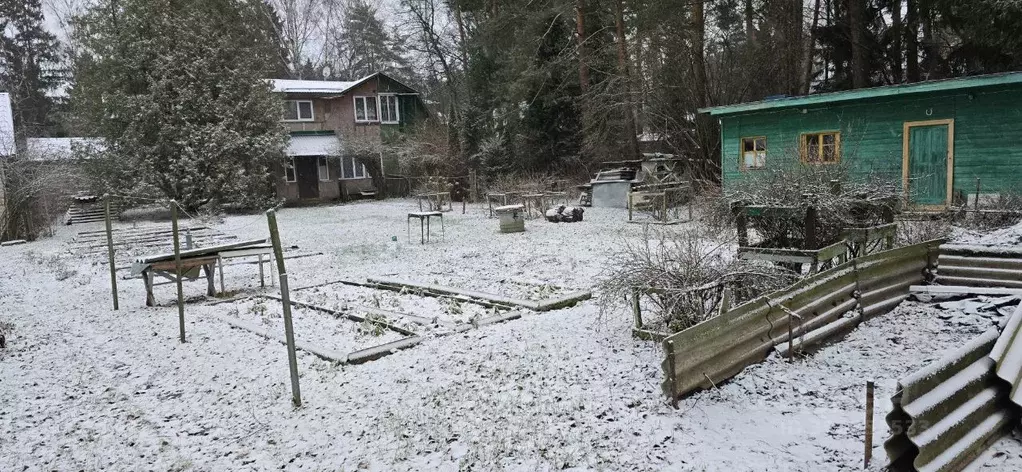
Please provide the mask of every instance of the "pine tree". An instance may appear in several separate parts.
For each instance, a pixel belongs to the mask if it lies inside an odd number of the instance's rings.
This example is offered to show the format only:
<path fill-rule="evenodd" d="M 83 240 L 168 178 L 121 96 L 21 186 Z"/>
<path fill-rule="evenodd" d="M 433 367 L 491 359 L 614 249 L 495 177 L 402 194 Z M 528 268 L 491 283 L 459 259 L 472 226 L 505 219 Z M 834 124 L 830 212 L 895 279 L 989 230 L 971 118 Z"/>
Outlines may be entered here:
<path fill-rule="evenodd" d="M 59 45 L 55 37 L 44 29 L 41 0 L 0 0 L 0 91 L 11 92 L 16 129 L 19 137 L 44 135 L 54 122 L 50 115 L 53 104 L 47 93 L 59 84 L 61 78 L 57 66 L 59 58 Z"/>
<path fill-rule="evenodd" d="M 344 9 L 344 21 L 341 32 L 336 39 L 340 60 L 332 74 L 341 78 L 356 79 L 378 72 L 384 72 L 399 78 L 406 78 L 412 76 L 407 60 L 402 56 L 403 46 L 396 35 L 388 33 L 383 23 L 379 18 L 377 9 L 366 0 L 351 0 Z"/>
<path fill-rule="evenodd" d="M 112 172 L 102 176 L 106 187 L 123 192 L 145 185 L 167 198 L 175 199 L 187 210 L 218 204 L 262 205 L 271 194 L 273 170 L 282 163 L 286 132 L 281 122 L 281 100 L 273 95 L 265 78 L 276 70 L 279 58 L 271 30 L 251 27 L 261 22 L 263 2 L 256 0 L 104 0 L 77 20 L 84 55 L 76 59 L 77 81 L 71 92 L 78 124 L 107 139 L 106 149 L 93 165 Z"/>

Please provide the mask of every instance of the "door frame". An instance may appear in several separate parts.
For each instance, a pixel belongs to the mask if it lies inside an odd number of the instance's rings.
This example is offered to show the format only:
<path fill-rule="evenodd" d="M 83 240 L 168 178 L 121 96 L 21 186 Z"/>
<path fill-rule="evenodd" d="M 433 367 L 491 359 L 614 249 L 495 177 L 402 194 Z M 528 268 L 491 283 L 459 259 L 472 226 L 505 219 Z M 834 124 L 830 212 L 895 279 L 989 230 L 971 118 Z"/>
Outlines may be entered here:
<path fill-rule="evenodd" d="M 954 167 L 954 119 L 940 119 L 936 120 L 912 121 L 904 122 L 903 127 L 903 192 L 906 203 L 911 204 L 909 192 L 910 191 L 909 182 L 909 146 L 910 128 L 915 127 L 943 125 L 947 126 L 948 137 L 947 141 L 948 145 L 947 172 L 946 195 L 946 200 L 944 205 L 916 205 L 916 207 L 931 208 L 942 208 L 951 205 L 953 195 Z"/>

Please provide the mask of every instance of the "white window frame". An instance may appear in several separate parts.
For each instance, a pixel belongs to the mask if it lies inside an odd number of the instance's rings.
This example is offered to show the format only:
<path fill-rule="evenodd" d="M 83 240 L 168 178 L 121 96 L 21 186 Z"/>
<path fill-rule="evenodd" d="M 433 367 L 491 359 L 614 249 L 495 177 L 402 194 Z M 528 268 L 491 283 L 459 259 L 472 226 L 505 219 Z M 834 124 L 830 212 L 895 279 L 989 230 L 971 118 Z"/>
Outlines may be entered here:
<path fill-rule="evenodd" d="M 291 103 L 295 103 L 297 119 L 284 119 L 283 122 L 311 122 L 315 120 L 314 104 L 312 100 L 285 100 L 285 102 L 289 107 Z M 309 105 L 310 116 L 307 118 L 303 118 L 301 115 L 301 103 L 308 103 Z"/>
<path fill-rule="evenodd" d="M 287 162 L 284 165 L 284 176 L 285 182 L 289 183 L 293 183 L 297 182 L 297 171 L 295 166 L 295 162 L 294 158 L 289 158 Z M 290 179 L 288 174 L 289 170 L 291 173 Z"/>
<path fill-rule="evenodd" d="M 377 101 L 380 111 L 378 115 L 382 124 L 396 124 L 400 123 L 400 116 L 398 95 L 394 94 L 379 94 Z M 394 120 L 385 120 L 382 113 L 383 109 L 382 101 L 386 98 L 389 102 L 389 99 L 393 98 L 393 108 Z"/>
<path fill-rule="evenodd" d="M 356 123 L 375 123 L 380 121 L 380 114 L 379 101 L 376 96 L 368 95 L 364 96 L 353 96 L 353 108 L 354 106 L 353 114 Z M 366 102 L 370 98 L 374 100 L 376 111 L 375 119 L 369 119 L 367 111 Z M 360 119 L 358 117 L 358 103 L 361 99 L 363 103 L 363 112 L 364 118 Z"/>
<path fill-rule="evenodd" d="M 365 164 L 358 163 L 353 156 L 345 156 L 341 158 L 341 168 L 339 178 L 339 180 L 355 180 L 367 178 L 368 174 L 364 165 Z M 353 177 L 346 177 L 344 174 L 345 168 L 345 164 L 347 161 L 351 161 L 351 166 L 353 173 Z"/>
<path fill-rule="evenodd" d="M 325 156 L 321 156 L 317 158 L 317 164 L 319 181 L 324 182 L 330 181 L 329 158 Z"/>

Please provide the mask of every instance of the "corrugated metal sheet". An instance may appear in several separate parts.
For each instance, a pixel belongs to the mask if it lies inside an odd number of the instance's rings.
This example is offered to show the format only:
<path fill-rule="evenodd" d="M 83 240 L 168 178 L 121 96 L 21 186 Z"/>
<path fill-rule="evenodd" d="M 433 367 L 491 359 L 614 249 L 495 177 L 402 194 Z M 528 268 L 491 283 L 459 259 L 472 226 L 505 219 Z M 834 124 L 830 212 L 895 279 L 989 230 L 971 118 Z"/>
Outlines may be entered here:
<path fill-rule="evenodd" d="M 367 78 L 363 78 L 356 81 L 326 81 L 304 80 L 270 79 L 274 92 L 287 93 L 306 93 L 331 94 L 329 93 L 341 94 L 355 86 Z"/>
<path fill-rule="evenodd" d="M 761 101 L 699 109 L 699 113 L 707 113 L 716 116 L 795 107 L 810 106 L 840 102 L 924 93 L 950 91 L 1002 85 L 1022 84 L 1022 73 L 1009 72 L 1003 73 L 919 82 L 915 83 L 884 86 L 787 98 Z"/>
<path fill-rule="evenodd" d="M 960 245 L 946 245 L 941 247 L 941 253 L 938 260 L 937 283 L 945 285 L 960 285 L 965 286 L 1022 288 L 1022 249 L 1013 248 Z"/>
<path fill-rule="evenodd" d="M 994 375 L 996 363 L 989 355 L 1000 337 L 997 329 L 991 329 L 968 343 L 960 349 L 901 380 L 892 399 L 893 409 L 886 419 L 892 435 L 885 443 L 891 470 L 946 471 L 962 470 L 1017 420 L 1014 409 L 1008 407 L 1007 386 Z"/>
<path fill-rule="evenodd" d="M 789 326 L 792 330 L 792 337 L 823 338 L 837 334 L 864 319 L 881 314 L 894 307 L 908 295 L 909 286 L 923 280 L 923 269 L 936 255 L 936 248 L 942 241 L 936 240 L 859 258 L 802 280 L 786 289 L 763 296 L 671 336 L 663 341 L 666 357 L 662 364 L 666 376 L 661 389 L 672 400 L 697 388 L 708 388 L 714 383 L 728 379 L 746 367 L 763 360 L 776 345 L 787 342 Z M 850 312 L 855 314 L 851 322 L 841 317 Z M 800 319 L 790 316 L 793 311 Z"/>
<path fill-rule="evenodd" d="M 996 364 L 996 375 L 1010 386 L 1009 399 L 1018 406 L 1022 406 L 1022 391 L 1019 386 L 1022 382 L 1022 303 L 1016 309 L 1006 325 L 991 352 L 990 357 Z"/>

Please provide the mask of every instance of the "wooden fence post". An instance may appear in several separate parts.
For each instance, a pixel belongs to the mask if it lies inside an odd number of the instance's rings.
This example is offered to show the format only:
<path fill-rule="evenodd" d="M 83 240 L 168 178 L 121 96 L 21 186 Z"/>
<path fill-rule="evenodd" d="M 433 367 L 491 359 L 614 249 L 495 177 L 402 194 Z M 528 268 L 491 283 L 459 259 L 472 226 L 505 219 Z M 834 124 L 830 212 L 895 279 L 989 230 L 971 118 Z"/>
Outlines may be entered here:
<path fill-rule="evenodd" d="M 181 344 L 186 342 L 184 315 L 184 304 L 182 280 L 183 275 L 181 263 L 179 230 L 178 217 L 178 205 L 176 200 L 171 200 L 172 226 L 174 252 L 175 256 L 175 276 L 177 292 L 179 319 L 179 334 Z"/>
<path fill-rule="evenodd" d="M 109 194 L 105 194 L 104 199 L 105 225 L 105 230 L 107 239 L 108 251 L 108 260 L 110 269 L 111 285 L 113 304 L 113 308 L 116 312 L 119 308 L 118 292 L 116 277 L 115 257 L 112 239 L 112 225 L 111 220 Z"/>
<path fill-rule="evenodd" d="M 865 430 L 864 461 L 864 469 L 868 468 L 872 453 L 873 439 L 873 430 L 874 390 L 875 386 L 874 381 L 871 380 L 866 382 L 866 407 Z"/>
<path fill-rule="evenodd" d="M 275 211 L 270 209 L 266 212 L 270 235 L 280 279 L 281 299 L 283 307 L 285 331 L 292 391 L 293 396 L 292 400 L 294 407 L 300 407 L 302 403 L 300 390 L 291 311 L 288 282 L 278 230 Z"/>
<path fill-rule="evenodd" d="M 640 298 L 640 290 L 638 287 L 634 287 L 632 291 L 632 308 L 634 320 L 635 328 L 638 329 L 643 329 L 643 322 L 641 313 Z"/>
<path fill-rule="evenodd" d="M 974 205 L 977 215 L 979 212 L 980 207 L 979 203 L 981 187 L 981 180 L 978 176 L 976 179 L 976 191 Z"/>

